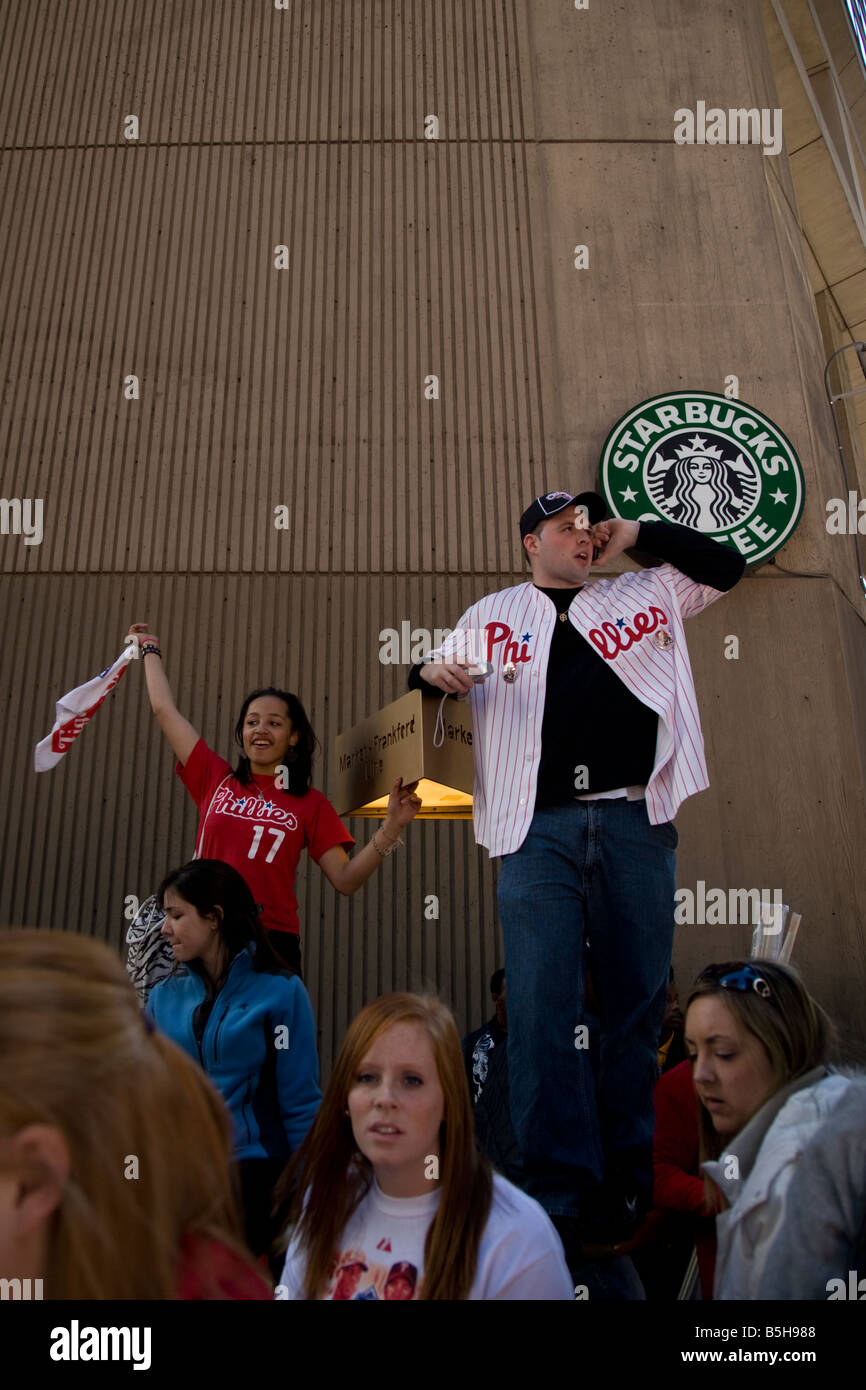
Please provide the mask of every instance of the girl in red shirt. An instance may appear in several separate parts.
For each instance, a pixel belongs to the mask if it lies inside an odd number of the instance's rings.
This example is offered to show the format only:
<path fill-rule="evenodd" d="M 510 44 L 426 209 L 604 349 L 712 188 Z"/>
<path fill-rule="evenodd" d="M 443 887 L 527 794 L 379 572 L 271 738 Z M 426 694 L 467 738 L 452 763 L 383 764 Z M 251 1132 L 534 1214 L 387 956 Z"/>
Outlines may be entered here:
<path fill-rule="evenodd" d="M 242 754 L 235 769 L 209 747 L 177 709 L 162 665 L 159 639 L 149 632 L 147 623 L 134 623 L 128 632 L 138 638 L 151 707 L 178 760 L 176 771 L 201 812 L 195 857 L 218 859 L 230 864 L 243 876 L 261 910 L 261 921 L 276 952 L 290 967 L 300 972 L 299 924 L 294 883 L 299 856 L 304 847 L 339 893 L 351 895 L 367 880 L 398 843 L 401 831 L 421 808 L 414 785 L 395 780 L 384 820 L 367 845 L 350 859 L 348 852 L 355 842 L 324 795 L 311 786 L 311 768 L 316 739 L 303 707 L 295 695 L 272 687 L 252 692 L 243 702 L 234 733 Z"/>

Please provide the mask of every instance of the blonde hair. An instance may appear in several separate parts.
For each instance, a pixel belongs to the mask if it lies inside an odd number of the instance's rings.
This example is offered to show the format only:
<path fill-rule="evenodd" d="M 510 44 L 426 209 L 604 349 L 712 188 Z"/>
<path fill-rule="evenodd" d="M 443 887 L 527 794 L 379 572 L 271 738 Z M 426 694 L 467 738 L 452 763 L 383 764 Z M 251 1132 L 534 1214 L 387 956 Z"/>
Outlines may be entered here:
<path fill-rule="evenodd" d="M 221 1099 L 197 1065 L 164 1036 L 150 1031 L 120 961 L 104 944 L 63 932 L 16 931 L 0 935 L 0 1139 L 8 1140 L 23 1127 L 37 1122 L 59 1129 L 70 1151 L 70 1172 L 49 1229 L 44 1288 L 48 1299 L 174 1299 L 178 1293 L 180 1241 L 191 1234 L 216 1239 L 245 1257 L 230 1178 L 231 1122 Z"/>
<path fill-rule="evenodd" d="M 697 999 L 714 996 L 720 998 L 745 1030 L 758 1040 L 768 1060 L 774 1085 L 772 1094 L 827 1061 L 834 1043 L 834 1028 L 830 1019 L 809 993 L 792 967 L 763 959 L 752 959 L 709 965 L 698 977 L 689 994 L 685 1014 Z M 699 1156 L 701 1162 L 718 1157 L 726 1143 L 716 1132 L 708 1110 L 698 1100 Z M 719 984 L 719 978 L 743 970 L 750 966 L 765 981 L 771 993 L 766 997 L 751 989 L 740 991 Z M 708 1200 L 713 1196 L 718 1209 L 718 1190 L 708 1177 L 704 1179 Z"/>
<path fill-rule="evenodd" d="M 452 1013 L 436 996 L 394 992 L 369 1003 L 350 1024 L 317 1116 L 288 1171 L 288 1183 L 296 1182 L 291 1216 L 297 1223 L 296 1235 L 306 1256 L 305 1293 L 311 1300 L 323 1295 L 340 1235 L 372 1181 L 372 1165 L 357 1149 L 346 1107 L 361 1062 L 379 1035 L 399 1023 L 418 1023 L 425 1031 L 431 1043 L 443 1096 L 443 1121 L 440 1133 L 440 1200 L 425 1240 L 422 1300 L 466 1299 L 475 1275 L 479 1245 L 488 1219 L 493 1190 L 491 1166 L 476 1148 L 471 1103 L 459 1038 Z"/>

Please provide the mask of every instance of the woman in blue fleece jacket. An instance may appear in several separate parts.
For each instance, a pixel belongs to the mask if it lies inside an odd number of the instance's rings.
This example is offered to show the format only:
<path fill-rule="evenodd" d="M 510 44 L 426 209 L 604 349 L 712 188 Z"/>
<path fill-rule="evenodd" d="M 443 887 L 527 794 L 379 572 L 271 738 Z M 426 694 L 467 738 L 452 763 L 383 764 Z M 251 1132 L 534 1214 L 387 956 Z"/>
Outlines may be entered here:
<path fill-rule="evenodd" d="M 309 996 L 300 978 L 284 966 L 269 948 L 250 890 L 239 873 L 223 861 L 194 860 L 168 875 L 156 894 L 167 915 L 161 931 L 171 945 L 176 964 L 175 972 L 152 989 L 146 1009 L 156 1026 L 199 1063 L 223 1096 L 232 1116 L 248 1243 L 256 1255 L 268 1253 L 276 1231 L 271 1212 L 275 1184 L 288 1159 L 307 1133 L 320 1103 L 314 1017 Z"/>

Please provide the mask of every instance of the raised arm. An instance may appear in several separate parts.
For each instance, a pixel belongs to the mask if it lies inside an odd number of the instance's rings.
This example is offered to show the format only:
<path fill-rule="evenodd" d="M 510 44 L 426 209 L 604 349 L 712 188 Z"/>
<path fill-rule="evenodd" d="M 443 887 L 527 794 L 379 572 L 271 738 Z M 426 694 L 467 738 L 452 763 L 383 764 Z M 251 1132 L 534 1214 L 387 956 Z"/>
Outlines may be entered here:
<path fill-rule="evenodd" d="M 639 523 L 622 519 L 614 519 L 599 523 L 593 529 L 593 542 L 601 548 L 595 563 L 607 563 L 616 558 L 623 550 L 634 547 L 658 559 L 672 564 L 694 582 L 727 593 L 741 578 L 745 569 L 745 558 L 722 543 L 692 528 L 674 523 L 662 522 Z"/>
<path fill-rule="evenodd" d="M 404 785 L 399 777 L 394 783 L 389 799 L 386 817 L 369 842 L 351 859 L 342 846 L 336 846 L 326 851 L 318 861 L 319 867 L 337 891 L 344 895 L 351 895 L 379 868 L 399 838 L 400 832 L 417 813 L 421 806 L 421 799 L 415 795 L 416 782 Z"/>
<path fill-rule="evenodd" d="M 146 682 L 151 707 L 164 734 L 180 763 L 185 764 L 199 739 L 199 733 L 177 709 L 164 670 L 160 653 L 145 650 L 142 655 Z M 160 648 L 159 639 L 148 631 L 148 623 L 132 623 L 128 635 L 136 635 L 139 640 L 139 648 L 153 646 Z"/>

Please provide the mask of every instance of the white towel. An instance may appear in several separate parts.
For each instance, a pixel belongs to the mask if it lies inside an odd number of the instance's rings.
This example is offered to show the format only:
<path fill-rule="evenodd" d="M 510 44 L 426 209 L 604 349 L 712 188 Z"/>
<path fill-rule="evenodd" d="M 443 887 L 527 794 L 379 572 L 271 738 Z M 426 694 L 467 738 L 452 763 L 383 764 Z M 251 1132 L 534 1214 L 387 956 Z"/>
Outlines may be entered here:
<path fill-rule="evenodd" d="M 110 691 L 119 681 L 125 672 L 130 659 L 137 655 L 137 644 L 131 643 L 121 654 L 110 667 L 97 676 L 66 694 L 57 702 L 55 722 L 51 733 L 36 746 L 34 759 L 36 772 L 52 769 L 59 762 L 71 744 L 78 736 Z"/>

